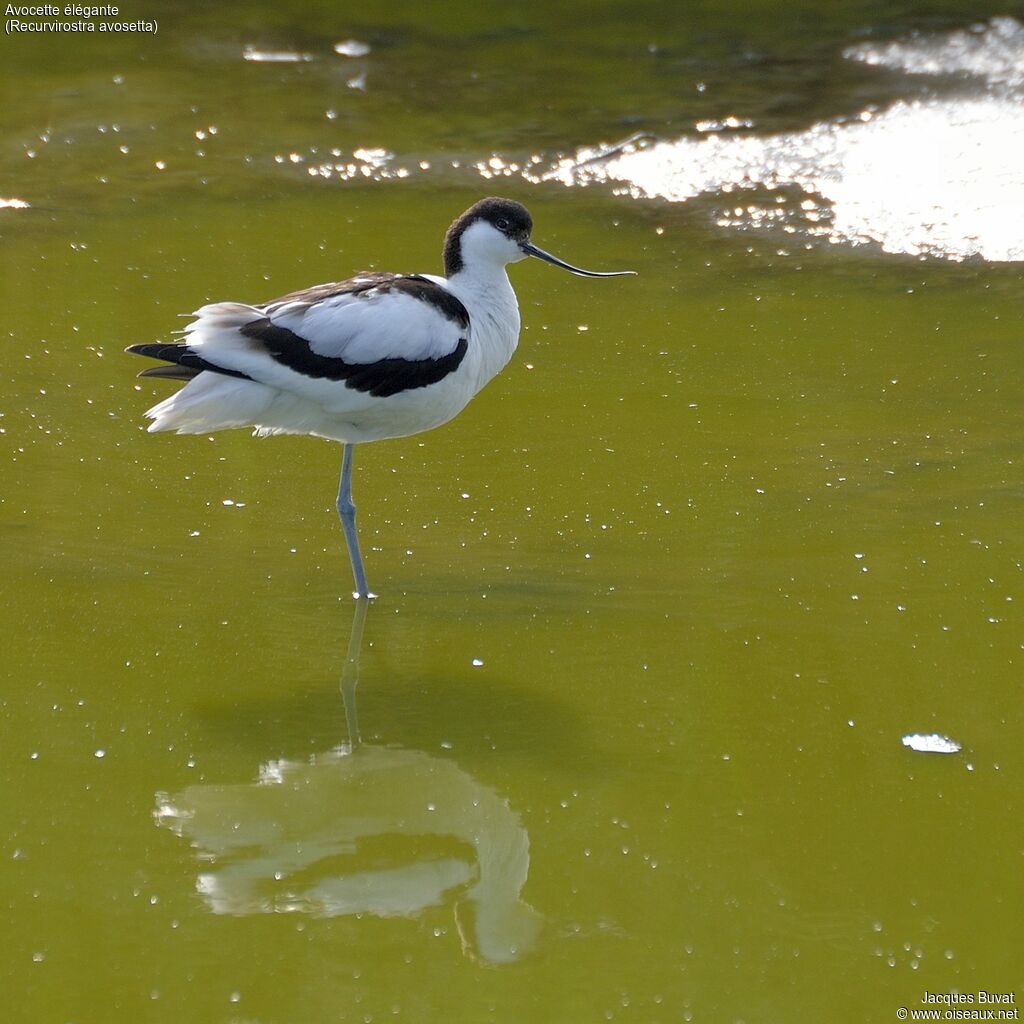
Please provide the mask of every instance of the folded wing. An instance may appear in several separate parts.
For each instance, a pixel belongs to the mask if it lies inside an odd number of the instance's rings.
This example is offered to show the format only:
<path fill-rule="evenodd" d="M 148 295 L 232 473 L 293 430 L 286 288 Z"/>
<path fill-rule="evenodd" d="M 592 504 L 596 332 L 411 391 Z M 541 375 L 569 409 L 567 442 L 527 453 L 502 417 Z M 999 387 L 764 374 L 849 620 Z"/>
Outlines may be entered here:
<path fill-rule="evenodd" d="M 437 281 L 425 277 L 366 273 L 344 282 L 317 286 L 258 306 L 221 302 L 200 308 L 186 329 L 184 345 L 148 344 L 130 346 L 129 351 L 159 359 L 173 365 L 143 371 L 143 375 L 189 379 L 204 371 L 246 379 L 288 392 L 313 395 L 328 382 L 343 382 L 347 388 L 380 398 L 439 382 L 459 367 L 470 343 L 470 319 L 464 305 Z"/>

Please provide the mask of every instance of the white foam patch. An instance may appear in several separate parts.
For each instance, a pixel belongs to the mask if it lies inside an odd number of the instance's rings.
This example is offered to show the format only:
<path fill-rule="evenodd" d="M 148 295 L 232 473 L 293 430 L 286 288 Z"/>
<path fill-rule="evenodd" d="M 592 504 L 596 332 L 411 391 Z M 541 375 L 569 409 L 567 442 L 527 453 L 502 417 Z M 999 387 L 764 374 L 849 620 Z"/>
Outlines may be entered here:
<path fill-rule="evenodd" d="M 948 754 L 958 753 L 962 748 L 960 743 L 948 737 L 938 734 L 910 734 L 902 737 L 901 741 L 903 745 L 915 751 L 920 752 Z"/>

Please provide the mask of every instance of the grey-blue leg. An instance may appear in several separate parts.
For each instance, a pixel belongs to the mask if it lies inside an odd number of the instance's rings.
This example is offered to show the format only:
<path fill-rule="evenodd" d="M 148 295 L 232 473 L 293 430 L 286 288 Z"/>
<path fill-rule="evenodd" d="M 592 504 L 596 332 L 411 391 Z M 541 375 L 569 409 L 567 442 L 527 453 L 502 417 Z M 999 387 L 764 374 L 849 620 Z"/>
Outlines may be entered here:
<path fill-rule="evenodd" d="M 359 598 L 368 598 L 373 596 L 369 591 L 359 545 L 355 519 L 356 511 L 351 492 L 353 451 L 354 445 L 345 443 L 343 458 L 342 469 L 337 502 L 337 506 L 351 562 L 355 586 L 354 597 Z"/>

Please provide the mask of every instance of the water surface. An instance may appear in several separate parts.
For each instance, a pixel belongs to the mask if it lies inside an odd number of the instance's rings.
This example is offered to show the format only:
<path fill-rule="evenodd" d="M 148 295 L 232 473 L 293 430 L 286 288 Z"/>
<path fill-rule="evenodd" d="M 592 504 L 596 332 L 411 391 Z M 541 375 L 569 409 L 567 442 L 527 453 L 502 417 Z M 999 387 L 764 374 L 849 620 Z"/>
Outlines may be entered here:
<path fill-rule="evenodd" d="M 356 16 L 277 5 L 160 6 L 158 35 L 88 41 L 5 37 L 1 224 L 7 357 L 0 410 L 0 529 L 5 543 L 3 721 L 4 989 L 17 1022 L 652 1021 L 876 1020 L 919 1005 L 922 992 L 1014 991 L 1020 984 L 1022 722 L 1021 313 L 1016 223 L 1020 8 L 936 3 L 896 13 L 879 3 L 754 5 L 742 21 L 724 4 L 640 4 L 425 8 L 407 3 Z M 529 203 L 538 243 L 574 262 L 640 271 L 636 279 L 585 282 L 534 262 L 511 268 L 525 323 L 517 358 L 455 422 L 433 433 L 360 449 L 356 483 L 367 569 L 380 597 L 358 622 L 333 501 L 340 451 L 310 438 L 147 436 L 141 415 L 168 387 L 138 379 L 123 345 L 168 336 L 181 315 L 211 299 L 259 300 L 366 268 L 437 272 L 442 231 L 466 205 L 494 191 Z M 946 754 L 912 749 L 903 739 L 936 734 L 961 748 Z"/>

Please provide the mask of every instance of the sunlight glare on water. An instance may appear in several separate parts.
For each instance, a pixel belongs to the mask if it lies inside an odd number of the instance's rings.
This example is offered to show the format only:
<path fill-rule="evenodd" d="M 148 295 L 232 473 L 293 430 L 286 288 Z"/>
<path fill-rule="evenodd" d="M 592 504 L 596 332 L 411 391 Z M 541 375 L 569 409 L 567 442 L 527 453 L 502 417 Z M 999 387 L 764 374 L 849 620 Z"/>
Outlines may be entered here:
<path fill-rule="evenodd" d="M 911 38 L 887 43 L 862 43 L 844 50 L 844 57 L 871 65 L 904 71 L 909 74 L 935 76 L 963 75 L 975 78 L 993 87 L 1006 87 L 1016 90 L 1024 86 L 1024 25 L 1011 17 L 1003 16 L 943 35 L 924 35 L 916 32 Z"/>
<path fill-rule="evenodd" d="M 717 217 L 718 226 L 736 229 L 766 229 L 801 240 L 820 238 L 843 245 L 877 244 L 886 253 L 1010 262 L 1024 257 L 1024 246 L 1018 226 L 1024 219 L 1024 110 L 1020 92 L 1024 77 L 1024 26 L 1011 17 L 999 17 L 971 28 L 940 35 L 916 35 L 891 43 L 862 43 L 842 51 L 848 60 L 916 76 L 960 76 L 955 93 L 898 100 L 881 110 L 874 106 L 799 131 L 772 135 L 757 134 L 755 120 L 735 115 L 695 122 L 696 137 L 656 141 L 646 132 L 615 147 L 586 147 L 553 163 L 537 152 L 521 159 L 494 153 L 466 165 L 487 181 L 522 177 L 533 183 L 556 182 L 569 186 L 604 184 L 632 198 L 684 202 L 706 193 L 727 197 Z M 338 147 L 274 155 L 276 163 L 298 165 L 311 177 L 338 181 L 403 179 L 438 173 L 438 162 L 362 147 L 349 152 Z M 461 160 L 444 165 L 449 175 L 460 172 Z M 272 54 L 247 59 L 279 59 Z"/>
<path fill-rule="evenodd" d="M 1024 110 L 1019 93 L 1024 65 L 1024 27 L 1011 18 L 1001 18 L 973 31 L 884 45 L 862 44 L 845 52 L 848 58 L 922 75 L 967 73 L 985 86 L 980 93 L 899 101 L 884 110 L 867 109 L 852 117 L 815 125 L 805 131 L 769 136 L 742 133 L 664 141 L 642 148 L 635 145 L 603 160 L 594 150 L 584 150 L 541 177 L 572 186 L 604 181 L 634 197 L 684 201 L 705 192 L 731 193 L 731 200 L 720 221 L 723 227 L 779 227 L 785 233 L 849 244 L 875 242 L 886 252 L 964 259 L 976 255 L 995 262 L 1024 259 L 1024 161 Z M 796 204 L 784 196 L 764 199 L 764 190 L 798 188 L 810 198 Z"/>

